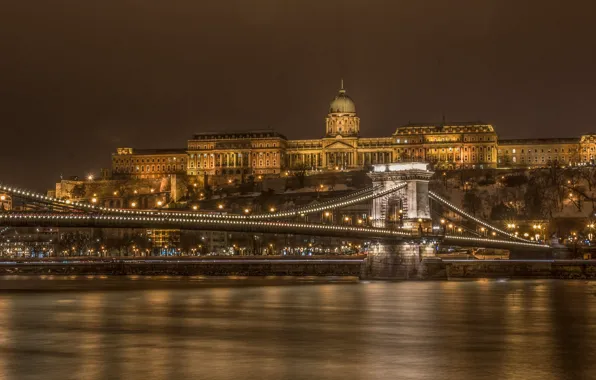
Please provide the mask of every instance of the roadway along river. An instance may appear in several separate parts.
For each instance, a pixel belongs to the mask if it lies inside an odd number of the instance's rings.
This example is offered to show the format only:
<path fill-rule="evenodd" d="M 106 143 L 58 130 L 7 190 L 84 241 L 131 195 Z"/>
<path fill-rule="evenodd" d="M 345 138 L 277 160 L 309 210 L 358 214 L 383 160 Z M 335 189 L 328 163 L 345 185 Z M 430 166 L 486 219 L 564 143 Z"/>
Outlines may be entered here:
<path fill-rule="evenodd" d="M 547 280 L 511 281 L 333 283 L 290 285 L 290 280 L 211 280 L 164 278 L 29 278 L 2 277 L 0 281 L 0 380 L 53 379 L 124 379 L 128 380 L 197 379 L 445 379 L 469 380 L 474 379 L 564 379 L 596 378 L 596 282 Z"/>

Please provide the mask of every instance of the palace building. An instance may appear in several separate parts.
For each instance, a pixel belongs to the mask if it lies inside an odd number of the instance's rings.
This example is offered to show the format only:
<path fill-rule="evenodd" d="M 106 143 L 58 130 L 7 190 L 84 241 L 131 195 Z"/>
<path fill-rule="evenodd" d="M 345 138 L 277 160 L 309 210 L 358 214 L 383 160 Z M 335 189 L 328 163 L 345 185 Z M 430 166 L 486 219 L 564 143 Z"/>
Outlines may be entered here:
<path fill-rule="evenodd" d="M 195 134 L 187 143 L 186 148 L 174 149 L 146 149 L 118 148 L 112 159 L 112 178 L 156 178 L 176 174 L 196 177 L 198 182 L 222 183 L 231 179 L 243 180 L 251 176 L 280 176 L 296 170 L 305 170 L 311 172 L 341 170 L 363 170 L 371 165 L 404 161 L 426 161 L 442 169 L 514 167 L 532 167 L 545 166 L 555 162 L 566 165 L 593 162 L 596 148 L 596 135 L 584 135 L 578 138 L 500 140 L 492 125 L 481 122 L 453 122 L 410 124 L 398 127 L 391 136 L 378 138 L 362 137 L 355 103 L 345 91 L 342 80 L 341 88 L 329 105 L 322 137 L 308 140 L 288 140 L 285 136 L 271 130 L 262 130 L 242 132 L 204 132 Z"/>

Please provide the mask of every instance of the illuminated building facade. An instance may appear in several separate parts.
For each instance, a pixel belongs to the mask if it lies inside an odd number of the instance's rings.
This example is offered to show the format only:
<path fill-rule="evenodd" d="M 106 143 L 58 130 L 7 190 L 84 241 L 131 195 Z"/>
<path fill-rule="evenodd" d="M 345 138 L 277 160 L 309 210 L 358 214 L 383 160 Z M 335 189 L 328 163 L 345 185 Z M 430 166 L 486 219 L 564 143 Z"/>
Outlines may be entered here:
<path fill-rule="evenodd" d="M 159 178 L 165 175 L 176 174 L 184 174 L 186 170 L 188 155 L 185 149 L 146 149 L 118 148 L 116 153 L 112 155 L 112 176 L 115 178 Z"/>
<path fill-rule="evenodd" d="M 214 132 L 198 133 L 188 140 L 186 149 L 154 150 L 126 148 L 119 148 L 112 158 L 112 178 L 156 178 L 176 174 L 185 174 L 201 184 L 205 179 L 215 184 L 245 179 L 249 177 L 278 176 L 290 171 L 304 170 L 313 172 L 335 170 L 359 170 L 367 168 L 371 165 L 407 161 L 427 161 L 442 169 L 546 166 L 553 162 L 572 164 L 593 161 L 596 151 L 596 135 L 587 135 L 577 138 L 499 140 L 492 125 L 480 122 L 450 122 L 418 124 L 413 123 L 398 127 L 390 137 L 371 138 L 360 136 L 360 119 L 357 115 L 354 101 L 347 94 L 342 84 L 339 92 L 330 103 L 325 121 L 325 131 L 322 138 L 305 140 L 289 140 L 284 136 L 271 130 L 225 133 Z"/>

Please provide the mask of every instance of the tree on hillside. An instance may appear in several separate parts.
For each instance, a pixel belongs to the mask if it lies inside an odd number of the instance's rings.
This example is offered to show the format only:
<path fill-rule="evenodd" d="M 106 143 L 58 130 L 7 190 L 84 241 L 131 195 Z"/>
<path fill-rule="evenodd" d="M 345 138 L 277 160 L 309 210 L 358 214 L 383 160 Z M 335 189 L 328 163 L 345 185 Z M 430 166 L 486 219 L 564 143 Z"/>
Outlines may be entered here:
<path fill-rule="evenodd" d="M 474 216 L 481 211 L 482 201 L 475 190 L 471 190 L 464 193 L 463 205 L 464 209 L 469 212 Z"/>
<path fill-rule="evenodd" d="M 562 201 L 560 192 L 563 187 L 559 184 L 562 179 L 555 177 L 553 181 L 552 173 L 542 170 L 533 170 L 530 174 L 524 197 L 525 209 L 526 217 L 533 218 L 552 218 L 555 211 L 562 209 Z"/>
<path fill-rule="evenodd" d="M 490 217 L 491 220 L 506 220 L 515 219 L 516 215 L 515 209 L 510 207 L 503 203 L 498 203 L 492 207 Z"/>
<path fill-rule="evenodd" d="M 309 168 L 306 164 L 302 162 L 298 162 L 291 168 L 293 175 L 297 180 L 298 182 L 299 188 L 303 188 L 305 184 L 306 175 Z"/>
<path fill-rule="evenodd" d="M 596 185 L 596 166 L 583 166 L 577 168 L 578 173 L 579 177 L 583 179 L 586 183 L 588 186 L 588 190 L 592 192 L 592 188 Z"/>

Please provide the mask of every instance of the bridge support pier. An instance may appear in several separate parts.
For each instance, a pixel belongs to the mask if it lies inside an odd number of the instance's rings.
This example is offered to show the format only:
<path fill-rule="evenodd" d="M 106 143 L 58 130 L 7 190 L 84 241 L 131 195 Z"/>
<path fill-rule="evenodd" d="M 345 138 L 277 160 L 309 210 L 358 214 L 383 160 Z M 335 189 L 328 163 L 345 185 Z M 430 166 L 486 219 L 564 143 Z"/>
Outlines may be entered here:
<path fill-rule="evenodd" d="M 445 272 L 441 260 L 436 257 L 433 243 L 419 242 L 401 242 L 392 244 L 383 243 L 379 243 L 372 245 L 367 258 L 363 275 L 364 279 L 391 280 L 407 280 L 439 278 L 447 277 L 445 273 L 444 277 L 440 272 Z"/>

